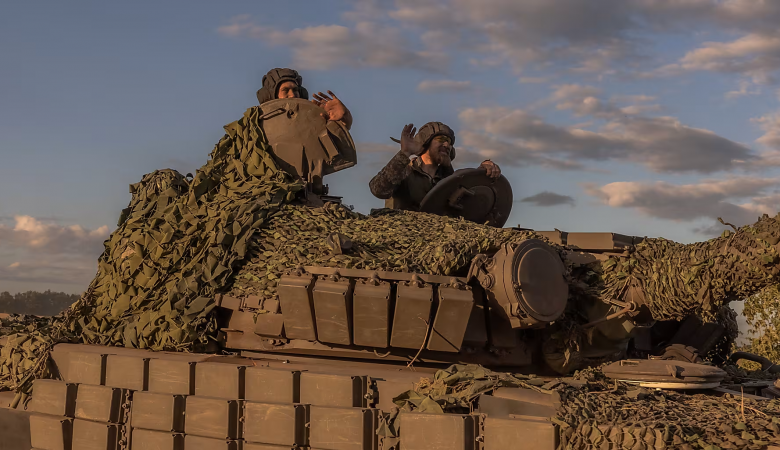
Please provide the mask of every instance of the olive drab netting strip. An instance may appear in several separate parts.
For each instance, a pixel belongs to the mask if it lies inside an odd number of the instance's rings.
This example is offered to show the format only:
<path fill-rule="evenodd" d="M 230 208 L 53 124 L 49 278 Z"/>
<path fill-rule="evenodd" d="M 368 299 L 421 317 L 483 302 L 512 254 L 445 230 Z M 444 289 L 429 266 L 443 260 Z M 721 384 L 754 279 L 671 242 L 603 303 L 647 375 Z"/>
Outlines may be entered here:
<path fill-rule="evenodd" d="M 156 179 L 165 173 L 153 173 L 132 189 L 141 192 L 126 219 L 106 243 L 106 250 L 99 260 L 99 272 L 93 284 L 93 298 L 83 302 L 93 309 L 72 325 L 84 335 L 86 342 L 157 350 L 174 349 L 196 342 L 205 343 L 205 333 L 214 329 L 209 316 L 216 290 L 227 283 L 235 264 L 246 256 L 248 240 L 277 210 L 284 201 L 289 201 L 300 186 L 291 183 L 274 162 L 258 122 L 261 112 L 259 108 L 250 108 L 242 119 L 225 126 L 227 133 L 216 146 L 209 161 L 186 186 L 181 178 L 168 176 L 161 182 Z"/>
<path fill-rule="evenodd" d="M 399 271 L 451 275 L 468 268 L 475 254 L 497 251 L 503 244 L 517 242 L 538 236 L 531 232 L 484 226 L 462 220 L 415 212 L 383 210 L 369 216 L 355 213 L 341 205 L 327 204 L 325 208 L 311 208 L 292 205 L 285 205 L 278 215 L 271 220 L 269 227 L 255 234 L 250 243 L 250 258 L 237 272 L 232 287 L 232 295 L 275 295 L 275 282 L 284 270 L 299 264 L 376 270 Z M 328 242 L 328 235 L 338 233 L 352 241 L 351 251 L 341 254 L 333 251 Z"/>
<path fill-rule="evenodd" d="M 475 365 L 454 365 L 435 373 L 433 379 L 422 378 L 414 389 L 401 394 L 392 400 L 398 408 L 382 417 L 376 434 L 383 437 L 395 437 L 404 435 L 396 420 L 400 412 L 411 412 L 467 414 L 477 410 L 479 395 L 504 387 L 524 388 L 551 395 L 550 401 L 556 407 L 556 414 L 548 420 L 557 426 L 560 450 L 618 449 L 639 450 L 670 450 L 764 449 L 771 444 L 780 445 L 780 399 L 760 401 L 729 394 L 721 397 L 691 393 L 646 389 L 609 379 L 597 368 L 583 370 L 572 377 L 547 381 L 531 376 L 497 373 Z"/>
<path fill-rule="evenodd" d="M 3 347 L 0 387 L 25 390 L 33 377 L 45 375 L 46 352 L 39 351 L 43 345 L 47 350 L 54 342 L 62 340 L 160 350 L 183 350 L 205 343 L 214 329 L 214 318 L 208 313 L 213 309 L 215 290 L 227 285 L 236 263 L 246 257 L 247 245 L 253 234 L 278 212 L 280 205 L 291 200 L 302 185 L 293 182 L 278 168 L 271 155 L 258 120 L 261 114 L 259 107 L 248 109 L 242 119 L 225 126 L 226 134 L 215 147 L 208 161 L 190 182 L 173 170 L 158 171 L 144 177 L 141 182 L 130 187 L 134 195 L 130 206 L 123 211 L 118 228 L 105 243 L 105 250 L 98 262 L 98 273 L 86 293 L 67 313 L 43 324 L 31 325 L 10 336 Z"/>
<path fill-rule="evenodd" d="M 680 244 L 663 239 L 648 239 L 638 245 L 630 258 L 623 260 L 613 258 L 604 262 L 601 267 L 604 285 L 603 298 L 618 298 L 626 283 L 635 283 L 642 288 L 654 318 L 660 320 L 678 320 L 693 314 L 698 314 L 705 319 L 714 319 L 720 305 L 727 301 L 743 300 L 769 286 L 776 284 L 780 271 L 778 247 L 780 240 L 780 217 L 763 216 L 755 224 L 742 227 L 734 232 L 727 231 L 719 238 L 692 244 Z"/>

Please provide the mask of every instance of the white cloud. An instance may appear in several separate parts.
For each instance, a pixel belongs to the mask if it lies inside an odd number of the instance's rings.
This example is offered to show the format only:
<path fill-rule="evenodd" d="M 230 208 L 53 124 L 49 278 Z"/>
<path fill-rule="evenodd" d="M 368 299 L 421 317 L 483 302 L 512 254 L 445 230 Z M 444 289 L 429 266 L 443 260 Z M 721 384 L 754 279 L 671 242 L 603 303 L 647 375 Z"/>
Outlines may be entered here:
<path fill-rule="evenodd" d="M 753 122 L 758 124 L 765 134 L 758 138 L 757 142 L 780 152 L 780 113 L 774 113 L 752 119 Z M 775 152 L 770 153 L 777 161 L 780 162 L 780 154 Z"/>
<path fill-rule="evenodd" d="M 524 166 L 535 165 L 562 170 L 582 170 L 587 168 L 578 161 L 547 155 L 537 151 L 530 146 L 520 142 L 509 142 L 505 139 L 500 139 L 482 131 L 471 131 L 469 122 L 472 118 L 476 118 L 483 111 L 465 110 L 460 114 L 461 122 L 466 123 L 467 128 L 458 132 L 458 160 L 477 164 L 486 159 L 492 159 L 498 163 L 513 166 Z"/>
<path fill-rule="evenodd" d="M 425 80 L 418 83 L 417 90 L 421 92 L 464 92 L 472 89 L 472 85 L 471 81 L 440 80 Z"/>
<path fill-rule="evenodd" d="M 610 102 L 603 102 L 595 96 L 601 95 L 601 90 L 591 86 L 586 86 L 575 84 L 557 86 L 550 98 L 550 101 L 557 102 L 556 109 L 563 110 L 571 110 L 578 116 L 591 116 L 601 118 L 614 118 L 620 115 L 622 112 L 620 108 Z"/>
<path fill-rule="evenodd" d="M 633 25 L 630 16 L 630 8 L 625 8 L 624 0 L 604 0 L 595 3 L 589 0 L 532 0 L 520 2 L 512 0 L 399 0 L 389 15 L 403 24 L 417 26 L 428 34 L 446 33 L 449 47 L 469 50 L 479 55 L 477 62 L 486 64 L 507 63 L 519 72 L 531 65 L 567 64 L 575 71 L 604 73 L 611 71 L 610 61 L 629 57 L 631 44 L 627 33 Z"/>
<path fill-rule="evenodd" d="M 15 262 L 6 267 L 0 266 L 0 281 L 11 282 L 15 285 L 26 287 L 20 289 L 28 289 L 41 291 L 50 288 L 72 292 L 74 287 L 76 291 L 84 291 L 97 271 L 97 258 L 78 258 L 59 256 L 30 259 L 23 262 Z"/>
<path fill-rule="evenodd" d="M 582 168 L 585 161 L 606 161 L 611 160 L 638 163 L 655 172 L 679 172 L 710 173 L 744 167 L 759 159 L 749 148 L 704 129 L 690 127 L 671 117 L 648 117 L 640 114 L 658 109 L 658 105 L 637 105 L 621 106 L 612 101 L 603 101 L 598 98 L 600 91 L 590 86 L 574 85 L 558 86 L 548 100 L 562 110 L 570 110 L 578 116 L 592 117 L 606 121 L 600 129 L 593 131 L 577 127 L 563 127 L 546 122 L 543 118 L 524 110 L 497 107 L 487 108 L 469 108 L 461 111 L 459 118 L 466 130 L 459 132 L 464 136 L 463 145 L 469 150 L 483 157 L 495 158 L 503 163 L 513 165 L 541 164 L 552 167 L 567 168 Z"/>
<path fill-rule="evenodd" d="M 0 221 L 0 281 L 20 288 L 43 290 L 47 288 L 70 291 L 85 289 L 94 275 L 97 268 L 97 260 L 103 250 L 103 243 L 110 233 L 109 226 L 104 226 L 91 230 L 78 225 L 63 225 L 52 219 L 44 219 L 23 215 L 18 215 L 10 219 Z"/>
<path fill-rule="evenodd" d="M 249 15 L 237 16 L 217 30 L 224 36 L 257 38 L 272 45 L 285 45 L 293 49 L 294 63 L 301 68 L 326 69 L 343 65 L 351 67 L 402 67 L 444 72 L 448 62 L 441 56 L 449 51 L 468 53 L 475 65 L 490 67 L 506 64 L 519 74 L 530 68 L 591 74 L 600 80 L 603 76 L 641 74 L 650 66 L 658 67 L 657 57 L 647 50 L 655 34 L 680 33 L 690 35 L 714 28 L 744 35 L 733 42 L 709 42 L 688 53 L 676 63 L 666 67 L 659 73 L 701 69 L 744 73 L 765 81 L 777 67 L 775 36 L 780 17 L 779 2 L 768 0 L 393 0 L 350 1 L 353 9 L 342 14 L 345 26 L 329 24 L 286 30 L 256 24 Z M 521 77 L 521 82 L 537 82 L 538 77 Z"/>
<path fill-rule="evenodd" d="M 289 46 L 293 51 L 293 64 L 300 69 L 326 70 L 336 67 L 391 67 L 415 68 L 433 72 L 445 72 L 448 61 L 445 54 L 412 49 L 412 45 L 404 38 L 400 29 L 362 20 L 349 27 L 338 25 L 324 25 L 301 28 L 285 31 L 269 26 L 259 25 L 248 14 L 233 17 L 228 24 L 217 28 L 219 33 L 227 37 L 256 39 L 272 46 Z"/>
<path fill-rule="evenodd" d="M 748 33 L 772 33 L 780 19 L 780 8 L 776 2 L 749 0 L 604 0 L 597 1 L 583 0 L 397 0 L 392 8 L 387 2 L 387 14 L 402 24 L 417 26 L 429 36 L 440 35 L 438 48 L 447 47 L 476 51 L 487 64 L 493 65 L 498 61 L 507 63 L 519 72 L 532 64 L 542 67 L 558 65 L 576 72 L 592 73 L 600 76 L 635 70 L 638 65 L 652 61 L 641 47 L 648 41 L 642 39 L 650 33 L 668 32 L 689 33 L 711 26 Z"/>
<path fill-rule="evenodd" d="M 773 73 L 780 68 L 780 33 L 775 32 L 771 33 L 749 33 L 729 42 L 706 42 L 699 47 L 686 53 L 677 63 L 666 66 L 661 69 L 659 73 L 674 74 L 683 71 L 691 71 L 704 70 L 718 72 L 741 74 L 748 77 L 755 83 L 760 83 L 764 84 L 774 82 Z"/>
<path fill-rule="evenodd" d="M 652 112 L 656 112 L 663 111 L 661 105 L 655 104 L 643 105 L 631 105 L 619 108 L 621 112 L 626 115 L 638 115 L 647 113 Z"/>
<path fill-rule="evenodd" d="M 691 221 L 703 218 L 715 219 L 721 217 L 724 221 L 740 226 L 754 222 L 763 213 L 775 215 L 779 209 L 776 196 L 768 197 L 763 195 L 766 189 L 780 187 L 780 180 L 772 178 L 739 177 L 722 180 L 704 180 L 698 183 L 678 185 L 662 182 L 649 183 L 637 182 L 614 182 L 600 187 L 592 184 L 585 185 L 586 192 L 612 207 L 635 209 L 648 216 L 676 221 Z M 738 199 L 753 197 L 749 202 L 738 203 Z"/>
<path fill-rule="evenodd" d="M 49 254 L 68 253 L 89 254 L 95 257 L 99 255 L 102 249 L 102 243 L 110 233 L 108 226 L 103 226 L 93 230 L 85 229 L 79 225 L 66 226 L 24 215 L 18 215 L 13 217 L 15 224 L 11 226 L 0 223 L 0 247 L 19 248 Z"/>
<path fill-rule="evenodd" d="M 598 98 L 602 93 L 601 89 L 595 87 L 576 84 L 558 85 L 552 95 L 544 103 L 557 103 L 556 107 L 560 110 L 570 110 L 578 116 L 590 116 L 605 119 L 616 119 L 622 116 L 638 115 L 650 112 L 657 112 L 662 110 L 661 105 L 645 103 L 656 99 L 652 96 L 642 95 L 624 95 L 612 96 L 607 102 Z M 620 103 L 635 103 L 621 107 Z"/>
<path fill-rule="evenodd" d="M 738 90 L 729 91 L 723 96 L 727 99 L 734 99 L 745 96 L 750 95 L 758 95 L 761 93 L 761 89 L 750 90 L 752 83 L 747 80 L 740 80 L 738 84 Z"/>

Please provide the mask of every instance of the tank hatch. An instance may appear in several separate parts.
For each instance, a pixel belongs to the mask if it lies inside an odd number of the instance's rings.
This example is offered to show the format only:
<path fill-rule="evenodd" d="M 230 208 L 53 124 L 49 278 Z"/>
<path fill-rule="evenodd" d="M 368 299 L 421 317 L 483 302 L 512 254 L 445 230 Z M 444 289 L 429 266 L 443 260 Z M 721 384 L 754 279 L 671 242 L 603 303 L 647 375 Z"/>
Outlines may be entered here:
<path fill-rule="evenodd" d="M 454 172 L 452 176 L 446 178 L 440 182 L 425 196 L 420 205 L 420 211 L 423 212 L 452 217 L 461 217 L 472 222 L 483 223 L 497 227 L 502 227 L 506 222 L 511 212 L 513 201 L 512 190 L 509 182 L 503 175 L 494 180 L 487 176 L 485 169 L 462 169 Z"/>
<path fill-rule="evenodd" d="M 267 102 L 261 105 L 262 114 L 260 118 L 265 135 L 278 163 L 285 171 L 310 183 L 315 193 L 322 193 L 322 177 L 329 174 L 354 166 L 357 162 L 357 155 L 354 142 L 349 132 L 341 122 L 327 121 L 321 116 L 323 109 L 306 100 L 293 98 L 294 99 L 279 99 Z"/>

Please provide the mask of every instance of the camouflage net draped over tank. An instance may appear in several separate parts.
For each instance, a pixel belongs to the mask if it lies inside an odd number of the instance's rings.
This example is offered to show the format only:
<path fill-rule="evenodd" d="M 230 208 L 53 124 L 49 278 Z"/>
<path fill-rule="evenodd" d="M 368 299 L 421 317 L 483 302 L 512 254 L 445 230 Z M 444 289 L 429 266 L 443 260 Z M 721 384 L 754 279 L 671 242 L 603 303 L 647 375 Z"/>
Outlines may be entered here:
<path fill-rule="evenodd" d="M 286 269 L 303 264 L 419 272 L 447 275 L 464 270 L 476 253 L 496 251 L 502 244 L 535 237 L 534 233 L 494 228 L 459 220 L 418 213 L 385 211 L 367 217 L 337 205 L 315 208 L 288 204 L 302 187 L 279 170 L 270 154 L 259 123 L 260 108 L 249 108 L 243 118 L 226 126 L 226 133 L 211 153 L 211 158 L 190 181 L 174 171 L 157 171 L 133 186 L 134 196 L 99 260 L 99 272 L 84 296 L 63 316 L 50 320 L 3 324 L 3 334 L 12 333 L 0 354 L 0 387 L 25 391 L 34 377 L 48 376 L 47 355 L 53 343 L 64 341 L 181 351 L 200 350 L 213 334 L 215 326 L 212 311 L 215 293 L 275 295 L 275 282 Z M 720 303 L 746 295 L 776 280 L 780 226 L 775 218 L 766 218 L 729 236 L 698 244 L 680 245 L 661 239 L 650 239 L 641 244 L 629 260 L 611 259 L 592 267 L 588 290 L 596 297 L 619 298 L 627 281 L 637 282 L 645 289 L 654 317 L 662 319 L 715 311 Z M 335 231 L 353 240 L 353 249 L 345 254 L 333 250 L 326 238 Z"/>
<path fill-rule="evenodd" d="M 604 287 L 601 297 L 618 299 L 624 291 L 627 283 L 633 283 L 643 290 L 653 317 L 658 320 L 679 320 L 689 315 L 696 314 L 707 320 L 714 320 L 720 305 L 730 301 L 743 300 L 769 286 L 777 284 L 780 271 L 778 244 L 780 240 L 780 217 L 763 216 L 757 223 L 739 228 L 732 232 L 727 231 L 719 238 L 692 244 L 681 244 L 660 238 L 648 239 L 636 246 L 635 251 L 625 260 L 612 258 L 602 263 L 601 268 Z"/>
<path fill-rule="evenodd" d="M 324 209 L 287 205 L 271 221 L 268 228 L 262 230 L 254 236 L 250 244 L 250 257 L 244 266 L 236 272 L 230 295 L 275 295 L 275 281 L 284 270 L 300 265 L 312 265 L 364 269 L 452 275 L 467 269 L 475 255 L 497 251 L 503 244 L 517 242 L 538 236 L 531 232 L 524 232 L 479 225 L 463 220 L 407 211 L 381 210 L 369 216 L 353 212 L 341 205 L 327 204 Z M 342 254 L 334 249 L 327 240 L 331 233 L 338 233 L 352 241 L 351 250 Z"/>
<path fill-rule="evenodd" d="M 33 379 L 51 376 L 46 361 L 52 346 L 59 342 L 78 342 L 175 351 L 202 350 L 216 331 L 212 313 L 215 294 L 233 288 L 239 292 L 275 294 L 275 282 L 283 271 L 302 263 L 448 274 L 466 268 L 475 254 L 495 250 L 503 243 L 526 239 L 531 233 L 519 233 L 431 215 L 386 211 L 370 217 L 354 213 L 340 205 L 329 204 L 321 209 L 288 204 L 303 186 L 293 182 L 275 165 L 258 121 L 260 108 L 249 108 L 243 118 L 226 126 L 226 133 L 211 153 L 211 158 L 190 181 L 174 170 L 165 170 L 146 175 L 141 182 L 131 186 L 133 196 L 130 205 L 122 211 L 118 228 L 105 243 L 105 250 L 98 261 L 99 269 L 87 292 L 64 315 L 49 319 L 8 321 L 0 333 L 10 335 L 0 354 L 0 388 L 27 391 Z M 349 235 L 355 244 L 352 255 L 335 255 L 325 241 L 329 233 L 337 230 Z"/>
<path fill-rule="evenodd" d="M 556 415 L 548 419 L 559 428 L 559 450 L 611 449 L 619 448 L 644 450 L 688 449 L 764 449 L 771 444 L 780 444 L 780 399 L 760 401 L 729 395 L 719 397 L 685 394 L 663 390 L 650 390 L 611 380 L 605 377 L 599 369 L 588 369 L 577 373 L 571 378 L 544 380 L 534 377 L 493 372 L 475 365 L 453 365 L 447 369 L 438 371 L 432 379 L 422 378 L 415 388 L 393 399 L 398 409 L 385 417 L 377 431 L 380 436 L 393 437 L 403 434 L 403 430 L 398 428 L 396 419 L 399 412 L 414 412 L 467 414 L 476 410 L 478 396 L 503 387 L 524 388 L 550 394 L 557 410 Z"/>
<path fill-rule="evenodd" d="M 260 108 L 248 109 L 242 119 L 225 126 L 226 134 L 215 147 L 208 162 L 198 170 L 191 182 L 173 170 L 155 171 L 130 188 L 134 195 L 129 207 L 122 211 L 118 228 L 105 243 L 105 250 L 98 262 L 98 272 L 85 294 L 64 315 L 28 326 L 9 336 L 0 356 L 0 387 L 26 391 L 34 378 L 47 376 L 46 363 L 53 343 L 65 341 L 115 345 L 156 350 L 188 350 L 206 343 L 214 328 L 214 318 L 210 315 L 216 290 L 227 285 L 236 264 L 246 256 L 247 244 L 254 232 L 278 212 L 281 204 L 291 200 L 302 185 L 292 182 L 277 166 L 269 152 L 266 140 L 259 125 Z"/>

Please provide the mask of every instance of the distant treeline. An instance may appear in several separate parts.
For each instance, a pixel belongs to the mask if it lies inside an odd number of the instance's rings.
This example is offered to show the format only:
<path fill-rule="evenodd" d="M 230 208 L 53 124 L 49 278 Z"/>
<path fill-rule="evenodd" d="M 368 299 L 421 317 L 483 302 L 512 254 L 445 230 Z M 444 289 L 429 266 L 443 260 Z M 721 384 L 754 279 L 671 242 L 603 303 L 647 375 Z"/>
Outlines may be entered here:
<path fill-rule="evenodd" d="M 68 294 L 61 292 L 53 292 L 49 290 L 43 292 L 30 291 L 13 295 L 8 292 L 0 292 L 0 313 L 19 314 L 27 314 L 45 316 L 51 316 L 59 313 L 66 309 L 80 297 L 78 294 Z"/>

